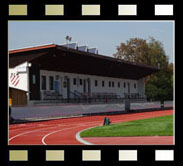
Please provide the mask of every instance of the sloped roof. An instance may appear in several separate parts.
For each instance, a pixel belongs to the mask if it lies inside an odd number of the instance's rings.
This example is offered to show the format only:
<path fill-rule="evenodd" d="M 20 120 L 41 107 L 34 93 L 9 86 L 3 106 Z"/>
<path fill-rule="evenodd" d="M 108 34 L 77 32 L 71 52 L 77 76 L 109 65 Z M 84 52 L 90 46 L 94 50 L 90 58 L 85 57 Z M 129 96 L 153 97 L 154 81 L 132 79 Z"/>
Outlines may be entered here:
<path fill-rule="evenodd" d="M 57 46 L 54 44 L 48 44 L 50 45 L 45 45 L 33 47 L 20 49 L 12 50 L 9 51 L 9 54 L 11 54 L 25 52 L 38 50 L 50 48 L 53 48 Z"/>
<path fill-rule="evenodd" d="M 39 64 L 40 68 L 43 69 L 60 71 L 76 73 L 96 75 L 114 77 L 134 79 L 139 79 L 146 76 L 158 71 L 158 69 L 151 66 L 146 65 L 142 64 L 129 62 L 111 57 L 82 51 L 61 46 L 53 44 L 49 44 L 51 45 L 46 45 L 42 46 L 27 48 L 16 50 L 9 51 L 9 68 L 14 67 L 26 61 L 34 63 Z"/>

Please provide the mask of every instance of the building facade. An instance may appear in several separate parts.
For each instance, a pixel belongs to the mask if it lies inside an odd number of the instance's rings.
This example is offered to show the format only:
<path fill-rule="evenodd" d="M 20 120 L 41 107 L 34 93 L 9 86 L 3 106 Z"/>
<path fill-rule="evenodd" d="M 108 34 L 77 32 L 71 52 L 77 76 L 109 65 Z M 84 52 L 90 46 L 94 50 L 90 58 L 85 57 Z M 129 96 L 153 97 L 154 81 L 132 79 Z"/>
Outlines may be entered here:
<path fill-rule="evenodd" d="M 36 100 L 52 100 L 73 99 L 81 97 L 92 98 L 145 98 L 145 85 L 144 81 L 146 76 L 157 71 L 157 69 L 148 66 L 126 62 L 125 61 L 89 52 L 57 45 L 47 45 L 45 46 L 35 47 L 24 49 L 9 51 L 9 87 L 27 91 L 27 101 Z"/>

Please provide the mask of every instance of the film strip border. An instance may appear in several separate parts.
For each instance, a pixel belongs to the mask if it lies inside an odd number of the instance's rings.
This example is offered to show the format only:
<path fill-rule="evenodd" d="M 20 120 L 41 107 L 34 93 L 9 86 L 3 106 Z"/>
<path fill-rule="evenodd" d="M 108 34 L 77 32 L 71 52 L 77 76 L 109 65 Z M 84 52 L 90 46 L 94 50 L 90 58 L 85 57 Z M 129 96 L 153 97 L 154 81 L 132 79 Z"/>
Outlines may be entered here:
<path fill-rule="evenodd" d="M 112 150 L 112 152 L 108 154 L 106 153 L 103 154 L 104 151 L 100 150 L 81 150 L 76 152 L 80 155 L 79 160 L 82 161 L 101 161 L 106 160 L 108 156 L 114 156 L 109 159 L 113 158 L 114 162 L 127 161 L 136 161 L 141 162 L 139 161 L 144 160 L 144 155 L 142 154 L 137 150 L 117 150 L 114 154 Z M 73 157 L 69 154 L 69 158 L 67 155 L 67 150 L 47 150 L 42 151 L 42 155 L 40 152 L 38 156 L 43 156 L 40 161 L 40 157 L 39 157 L 39 161 L 42 162 L 47 162 L 51 161 L 52 162 L 57 161 L 61 162 L 69 160 L 72 161 Z M 9 150 L 9 162 L 27 162 L 32 159 L 33 161 L 35 156 L 35 154 L 34 156 L 32 150 L 28 151 L 29 150 Z M 151 156 L 152 161 L 156 162 L 161 161 L 170 161 L 168 162 L 174 161 L 174 150 L 155 150 L 151 152 L 155 154 Z"/>
<path fill-rule="evenodd" d="M 70 148 L 62 150 L 55 150 L 48 146 L 49 150 L 45 150 L 40 147 L 38 148 L 30 147 L 33 148 L 29 150 L 21 149 L 21 147 L 17 147 L 18 150 L 8 150 L 8 157 L 9 165 L 20 165 L 21 162 L 29 164 L 29 161 L 36 161 L 39 163 L 52 162 L 66 162 L 73 161 L 77 158 L 78 163 L 83 161 L 84 162 L 96 161 L 101 162 L 107 162 L 110 160 L 111 164 L 113 161 L 117 166 L 118 162 L 129 162 L 131 161 L 136 162 L 140 162 L 144 161 L 144 155 L 147 151 L 150 155 L 146 154 L 146 161 L 150 161 L 154 162 L 163 161 L 173 162 L 176 158 L 174 156 L 176 152 L 171 149 L 149 149 L 149 147 L 145 150 L 142 148 L 139 149 L 121 150 L 112 147 L 107 149 L 108 150 L 100 148 L 93 150 L 83 150 L 81 146 L 81 148 Z M 77 4 L 75 10 L 79 18 L 88 16 L 87 18 L 91 16 L 99 17 L 101 16 L 105 16 L 108 9 L 108 16 L 110 15 L 121 18 L 126 17 L 129 19 L 133 16 L 139 18 L 139 16 L 144 16 L 146 12 L 153 17 L 159 18 L 158 16 L 171 17 L 175 15 L 175 6 L 173 3 L 165 4 L 161 4 L 157 3 L 152 5 L 147 3 L 143 6 L 142 4 L 136 3 L 131 4 L 125 3 L 113 4 L 111 10 L 110 5 L 106 6 L 103 4 L 98 3 L 88 4 Z M 26 18 L 29 16 L 41 16 L 46 18 L 49 16 L 53 17 L 55 16 L 59 16 L 59 18 L 68 17 L 70 16 L 69 8 L 69 4 L 64 3 L 44 4 L 33 5 L 29 3 L 23 3 L 15 1 L 17 3 L 8 3 L 8 14 L 12 19 L 14 16 L 18 16 L 18 18 Z M 35 12 L 33 12 L 34 6 L 38 6 L 35 8 Z M 41 157 L 37 158 L 38 152 Z M 149 12 L 146 6 L 150 7 Z M 108 156 L 112 156 L 109 159 Z M 105 6 L 107 9 L 104 10 Z M 74 153 L 71 155 L 72 151 Z M 144 12 L 141 11 L 144 9 Z M 11 149 L 11 147 L 8 148 Z"/>
<path fill-rule="evenodd" d="M 42 4 L 39 12 L 40 16 L 69 16 L 68 12 L 68 4 L 61 3 L 59 4 Z M 104 14 L 102 9 L 105 8 L 105 4 L 82 4 L 76 7 L 77 12 L 75 13 L 80 13 L 80 17 L 83 16 L 101 16 L 106 15 Z M 142 7 L 138 7 L 141 5 L 137 4 L 125 4 L 121 3 L 116 5 L 115 5 L 113 9 L 115 9 L 115 13 L 115 14 L 112 15 L 117 17 L 124 16 L 139 16 L 139 11 L 142 10 Z M 31 5 L 24 3 L 21 4 L 9 3 L 8 10 L 8 15 L 11 16 L 27 16 L 31 15 L 32 5 Z M 174 16 L 174 4 L 155 4 L 152 6 L 148 5 L 151 7 L 150 13 L 151 11 L 151 16 Z M 108 12 L 110 13 L 112 11 L 114 11 L 114 10 L 112 10 Z M 147 9 L 143 9 L 146 10 L 147 12 Z M 141 13 L 144 14 L 146 13 Z"/>

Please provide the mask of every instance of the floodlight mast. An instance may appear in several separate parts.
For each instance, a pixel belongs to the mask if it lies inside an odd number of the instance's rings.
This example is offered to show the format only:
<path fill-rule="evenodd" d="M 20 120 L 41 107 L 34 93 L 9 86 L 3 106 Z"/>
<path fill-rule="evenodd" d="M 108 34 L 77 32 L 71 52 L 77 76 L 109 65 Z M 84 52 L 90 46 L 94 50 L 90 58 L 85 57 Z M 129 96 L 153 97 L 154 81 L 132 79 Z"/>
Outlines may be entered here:
<path fill-rule="evenodd" d="M 66 40 L 67 48 L 69 48 L 69 44 L 68 46 L 69 42 L 71 42 L 72 37 L 71 37 L 67 35 L 65 38 Z"/>

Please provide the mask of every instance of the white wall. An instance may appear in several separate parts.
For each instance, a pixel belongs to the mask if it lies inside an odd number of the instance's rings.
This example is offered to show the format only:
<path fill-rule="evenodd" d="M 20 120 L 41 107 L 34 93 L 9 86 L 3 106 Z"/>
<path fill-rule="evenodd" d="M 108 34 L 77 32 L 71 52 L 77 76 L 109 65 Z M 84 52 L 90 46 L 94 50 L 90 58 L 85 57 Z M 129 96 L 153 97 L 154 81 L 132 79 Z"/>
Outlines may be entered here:
<path fill-rule="evenodd" d="M 19 65 L 14 68 L 9 68 L 9 87 L 10 87 L 22 90 L 29 91 L 28 84 L 28 63 L 26 62 L 24 63 Z"/>
<path fill-rule="evenodd" d="M 102 93 L 104 92 L 108 92 L 115 93 L 123 97 L 125 91 L 126 94 L 128 92 L 128 88 L 127 84 L 129 81 L 130 85 L 130 93 L 138 93 L 138 89 L 139 90 L 143 89 L 144 84 L 143 84 L 137 80 L 133 80 L 116 78 L 106 77 L 90 75 L 77 74 L 73 73 L 58 72 L 52 71 L 41 70 L 40 73 L 40 80 L 41 80 L 41 76 L 43 75 L 47 77 L 46 82 L 47 80 L 46 86 L 47 84 L 46 90 L 49 90 L 49 76 L 53 76 L 55 81 L 56 75 L 58 75 L 60 76 L 59 80 L 60 84 L 60 93 L 64 95 L 63 96 L 65 99 L 67 96 L 67 88 L 65 88 L 63 87 L 64 77 L 67 76 L 70 78 L 70 90 L 74 92 L 74 90 L 76 90 L 80 92 L 83 92 L 83 85 L 73 85 L 73 78 L 85 79 L 90 78 L 91 82 L 91 93 L 94 92 Z M 109 81 L 113 81 L 115 86 L 113 88 L 111 82 L 111 87 L 109 87 Z M 96 88 L 95 84 L 95 80 L 98 80 L 98 85 Z M 105 81 L 105 85 L 103 88 L 102 85 L 102 81 Z M 123 87 L 124 82 L 126 82 L 126 88 Z M 120 82 L 120 87 L 118 87 L 118 82 Z M 134 83 L 136 83 L 136 88 L 134 88 Z M 41 92 L 43 91 L 42 89 Z M 41 85 L 41 81 L 40 82 Z M 139 85 L 139 89 L 138 87 Z"/>
<path fill-rule="evenodd" d="M 53 71 L 41 70 L 40 73 L 40 85 L 41 83 L 41 77 L 42 75 L 46 76 L 47 85 L 46 90 L 49 90 L 49 76 L 53 76 L 55 81 L 58 74 L 59 78 L 59 88 L 60 94 L 62 94 L 64 98 L 67 98 L 67 88 L 64 88 L 63 84 L 65 76 L 69 76 L 67 77 L 70 78 L 70 89 L 73 93 L 75 89 L 79 92 L 83 93 L 83 84 L 81 85 L 80 86 L 79 82 L 75 85 L 73 85 L 73 78 L 76 78 L 77 82 L 79 79 L 85 79 L 90 78 L 91 82 L 91 94 L 94 93 L 117 93 L 115 94 L 122 96 L 120 97 L 124 97 L 124 93 L 128 93 L 128 88 L 127 84 L 129 81 L 130 85 L 130 93 L 138 93 L 143 96 L 144 96 L 145 91 L 145 87 L 144 78 L 143 78 L 139 80 L 134 80 L 115 78 L 98 76 L 90 75 L 78 74 L 74 73 L 58 72 Z M 26 62 L 24 63 L 19 65 L 14 68 L 9 68 L 9 87 L 17 88 L 18 89 L 22 90 L 29 91 L 28 76 L 29 69 L 28 67 L 28 63 Z M 95 86 L 95 80 L 99 81 L 98 82 L 98 86 Z M 105 82 L 105 86 L 103 88 L 102 84 L 102 80 L 103 81 Z M 112 82 L 114 82 L 115 87 L 112 87 Z M 109 81 L 111 81 L 111 87 L 109 87 Z M 124 81 L 126 84 L 126 88 L 124 88 Z M 118 87 L 118 82 L 120 82 L 120 87 Z M 134 84 L 136 84 L 136 88 L 134 88 Z M 45 90 L 41 90 L 42 93 Z M 13 81 L 13 77 L 15 77 L 14 79 Z M 15 78 L 17 78 L 16 82 Z"/>
<path fill-rule="evenodd" d="M 138 89 L 138 93 L 142 96 L 145 97 L 145 78 L 141 78 L 143 79 L 139 79 L 137 85 Z"/>

